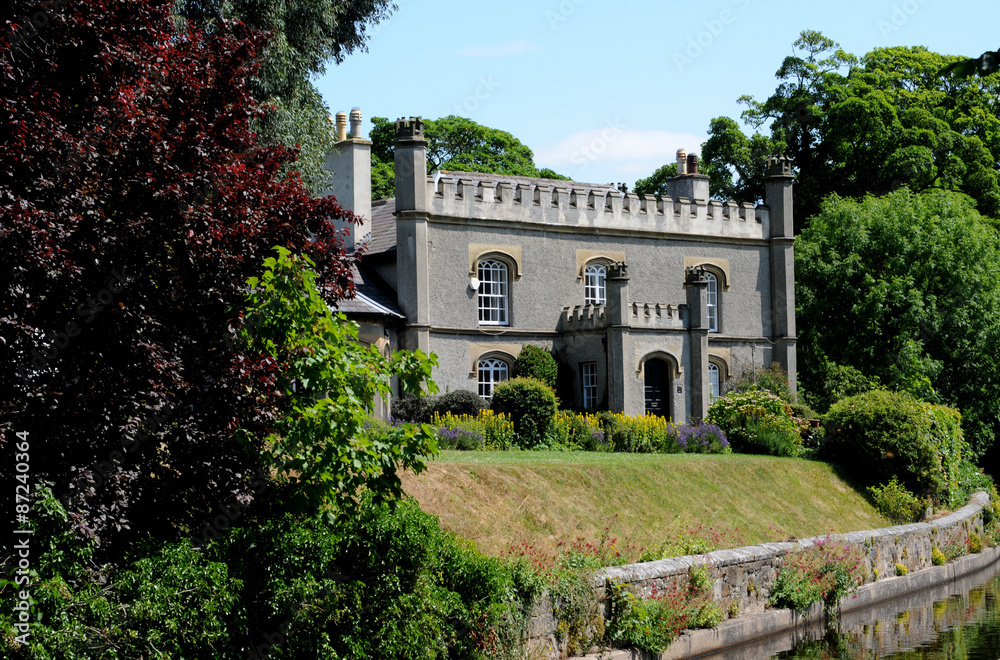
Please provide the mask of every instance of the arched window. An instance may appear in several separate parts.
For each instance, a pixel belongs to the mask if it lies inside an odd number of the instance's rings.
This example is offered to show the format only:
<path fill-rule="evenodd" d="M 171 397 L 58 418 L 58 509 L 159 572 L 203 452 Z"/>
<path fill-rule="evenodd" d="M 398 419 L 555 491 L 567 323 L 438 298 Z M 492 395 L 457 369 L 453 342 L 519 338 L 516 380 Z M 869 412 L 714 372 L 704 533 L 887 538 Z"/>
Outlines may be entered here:
<path fill-rule="evenodd" d="M 710 388 L 710 401 L 714 401 L 715 399 L 719 398 L 721 393 L 720 388 L 721 381 L 720 378 L 720 370 L 718 365 L 710 362 L 708 368 L 708 372 Z"/>
<path fill-rule="evenodd" d="M 602 305 L 606 303 L 606 276 L 607 270 L 605 265 L 601 264 L 593 264 L 587 266 L 585 270 L 585 304 L 598 305 Z"/>
<path fill-rule="evenodd" d="M 479 287 L 478 292 L 479 324 L 484 325 L 509 325 L 509 287 L 508 266 L 500 261 L 491 259 L 481 261 L 478 266 Z"/>
<path fill-rule="evenodd" d="M 508 379 L 509 373 L 509 368 L 507 363 L 502 360 L 495 358 L 487 358 L 478 362 L 478 393 L 480 397 L 487 401 L 491 398 L 495 387 L 498 383 Z"/>
<path fill-rule="evenodd" d="M 718 280 L 716 275 L 712 273 L 706 273 L 706 277 L 708 281 L 707 294 L 707 316 L 709 332 L 719 332 Z"/>

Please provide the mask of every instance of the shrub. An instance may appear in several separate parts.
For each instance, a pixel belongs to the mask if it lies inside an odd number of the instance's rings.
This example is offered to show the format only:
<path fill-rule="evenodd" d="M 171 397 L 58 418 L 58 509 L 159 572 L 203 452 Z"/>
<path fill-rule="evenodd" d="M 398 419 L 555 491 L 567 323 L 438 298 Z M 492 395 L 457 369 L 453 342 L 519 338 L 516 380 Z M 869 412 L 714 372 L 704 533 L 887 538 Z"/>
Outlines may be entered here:
<path fill-rule="evenodd" d="M 709 408 L 705 421 L 719 426 L 726 436 L 733 450 L 740 453 L 767 454 L 781 456 L 798 456 L 801 452 L 802 440 L 788 404 L 779 397 L 766 390 L 752 388 L 742 392 L 732 392 L 715 400 Z"/>
<path fill-rule="evenodd" d="M 725 453 L 729 451 L 729 442 L 724 432 L 718 426 L 708 423 L 703 423 L 696 426 L 684 425 L 676 427 L 676 434 L 677 442 L 684 452 L 691 453 Z"/>
<path fill-rule="evenodd" d="M 825 368 L 819 391 L 810 390 L 808 398 L 811 406 L 822 412 L 828 411 L 832 405 L 843 399 L 879 388 L 879 378 L 870 378 L 854 367 L 829 363 Z"/>
<path fill-rule="evenodd" d="M 489 409 L 483 409 L 476 415 L 454 415 L 450 413 L 446 413 L 442 416 L 435 413 L 430 423 L 438 427 L 438 434 L 439 438 L 444 434 L 447 443 L 452 442 L 452 437 L 457 443 L 460 437 L 470 436 L 473 438 L 463 441 L 467 444 L 474 442 L 474 439 L 479 439 L 481 443 L 477 448 L 492 450 L 508 450 L 514 446 L 515 438 L 514 428 L 509 416 L 502 413 L 498 414 Z M 459 449 L 472 448 L 459 446 L 452 447 L 441 446 L 446 449 L 453 448 Z"/>
<path fill-rule="evenodd" d="M 828 538 L 803 551 L 788 555 L 773 584 L 769 602 L 772 606 L 788 608 L 804 613 L 814 602 L 823 601 L 828 610 L 836 605 L 842 597 L 854 591 L 860 583 L 861 554 L 855 547 L 830 544 Z"/>
<path fill-rule="evenodd" d="M 475 393 L 467 390 L 454 390 L 428 400 L 427 413 L 428 417 L 433 417 L 434 414 L 443 415 L 449 413 L 456 416 L 466 415 L 475 416 L 482 410 L 488 407 L 487 403 Z"/>
<path fill-rule="evenodd" d="M 419 423 L 426 423 L 430 422 L 431 416 L 430 407 L 436 398 L 432 396 L 422 396 L 411 394 L 407 394 L 392 401 L 391 414 L 394 419 L 404 422 Z"/>
<path fill-rule="evenodd" d="M 774 362 L 765 369 L 754 371 L 744 369 L 740 375 L 733 379 L 730 385 L 730 392 L 746 392 L 752 390 L 768 390 L 790 405 L 795 402 L 795 398 L 790 389 L 787 374 L 780 363 Z"/>
<path fill-rule="evenodd" d="M 440 449 L 475 450 L 482 448 L 483 442 L 482 434 L 473 430 L 467 430 L 461 427 L 440 426 L 437 430 L 438 445 Z"/>
<path fill-rule="evenodd" d="M 957 504 L 959 467 L 963 457 L 969 451 L 962 435 L 959 412 L 954 409 L 922 402 L 907 393 L 875 390 L 841 400 L 832 407 L 826 416 L 827 438 L 822 452 L 831 460 L 850 466 L 851 476 L 865 486 L 887 483 L 895 475 L 906 490 L 949 504 Z"/>
<path fill-rule="evenodd" d="M 939 566 L 943 565 L 947 562 L 947 558 L 945 556 L 937 546 L 933 546 L 931 556 L 933 566 Z"/>
<path fill-rule="evenodd" d="M 514 363 L 514 371 L 516 376 L 538 379 L 554 390 L 556 388 L 558 369 L 557 362 L 548 350 L 534 345 L 523 345 L 522 349 Z"/>
<path fill-rule="evenodd" d="M 889 482 L 880 486 L 871 486 L 868 490 L 874 506 L 882 514 L 898 525 L 917 521 L 922 515 L 928 504 L 926 500 L 918 498 L 900 484 L 897 477 L 893 476 Z"/>
<path fill-rule="evenodd" d="M 532 378 L 519 377 L 499 383 L 494 390 L 490 406 L 495 412 L 509 415 L 514 427 L 516 437 L 515 441 L 519 447 L 526 449 L 534 448 L 546 443 L 553 424 L 558 404 L 553 390 L 542 381 Z"/>
<path fill-rule="evenodd" d="M 908 573 L 908 569 L 905 565 L 900 563 L 895 563 L 895 576 L 906 576 Z"/>
<path fill-rule="evenodd" d="M 568 411 L 560 411 L 555 416 L 553 436 L 555 443 L 567 448 L 594 451 L 606 450 L 608 448 L 599 418 L 593 415 L 576 413 Z"/>

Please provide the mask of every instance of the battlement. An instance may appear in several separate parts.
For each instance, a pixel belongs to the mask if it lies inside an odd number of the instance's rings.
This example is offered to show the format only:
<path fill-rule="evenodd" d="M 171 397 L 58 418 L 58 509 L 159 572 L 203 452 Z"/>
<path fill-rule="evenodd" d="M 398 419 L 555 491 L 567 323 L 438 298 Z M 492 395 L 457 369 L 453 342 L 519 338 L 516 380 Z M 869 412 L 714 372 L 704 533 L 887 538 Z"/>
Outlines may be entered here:
<path fill-rule="evenodd" d="M 634 328 L 673 329 L 684 329 L 684 323 L 682 316 L 682 305 L 658 303 L 647 303 L 633 302 L 630 306 L 630 326 Z"/>
<path fill-rule="evenodd" d="M 606 305 L 588 305 L 569 307 L 564 307 L 562 311 L 561 326 L 561 331 L 587 331 L 602 330 L 610 326 L 610 319 L 606 313 Z"/>
<path fill-rule="evenodd" d="M 608 186 L 597 186 L 568 181 L 441 171 L 427 178 L 429 209 L 434 216 L 609 229 L 657 231 L 661 232 L 762 239 L 770 237 L 769 214 L 766 206 L 756 207 L 752 204 L 624 193 Z"/>

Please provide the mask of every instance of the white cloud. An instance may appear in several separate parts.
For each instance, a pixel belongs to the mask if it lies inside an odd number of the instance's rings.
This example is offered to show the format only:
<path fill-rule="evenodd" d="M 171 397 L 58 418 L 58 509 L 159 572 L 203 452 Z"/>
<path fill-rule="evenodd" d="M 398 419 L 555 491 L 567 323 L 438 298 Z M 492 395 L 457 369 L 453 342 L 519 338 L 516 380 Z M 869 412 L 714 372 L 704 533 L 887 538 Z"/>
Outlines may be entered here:
<path fill-rule="evenodd" d="M 469 47 L 462 50 L 457 53 L 462 56 L 478 58 L 487 57 L 502 57 L 510 55 L 515 55 L 532 51 L 541 50 L 540 47 L 522 40 L 516 42 L 494 46 L 481 48 L 475 47 Z"/>
<path fill-rule="evenodd" d="M 627 167 L 632 162 L 656 161 L 661 165 L 674 160 L 677 148 L 685 148 L 690 153 L 698 153 L 705 136 L 656 130 L 650 131 L 623 128 L 610 120 L 605 128 L 578 132 L 553 145 L 540 149 L 536 154 L 536 160 L 557 165 L 573 165 L 582 166 L 588 162 L 599 162 L 616 161 Z"/>

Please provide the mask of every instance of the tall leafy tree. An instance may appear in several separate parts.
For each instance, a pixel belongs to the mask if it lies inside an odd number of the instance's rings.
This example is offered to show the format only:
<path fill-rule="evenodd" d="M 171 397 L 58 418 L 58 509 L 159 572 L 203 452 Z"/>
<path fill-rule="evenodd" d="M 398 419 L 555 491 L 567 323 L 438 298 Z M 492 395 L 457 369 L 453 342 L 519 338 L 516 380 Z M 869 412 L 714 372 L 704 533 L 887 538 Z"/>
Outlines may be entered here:
<path fill-rule="evenodd" d="M 535 166 L 531 149 L 507 132 L 481 125 L 467 118 L 449 116 L 435 120 L 425 120 L 425 135 L 428 143 L 427 154 L 428 173 L 438 170 L 453 170 L 560 179 L 568 179 L 547 168 L 540 170 Z M 370 133 L 372 143 L 372 198 L 392 197 L 393 193 L 395 122 L 376 116 L 372 120 L 374 126 Z"/>
<path fill-rule="evenodd" d="M 328 186 L 328 173 L 325 168 L 325 158 L 335 141 L 327 107 L 313 82 L 314 77 L 324 73 L 326 64 L 332 61 L 338 64 L 352 52 L 365 49 L 369 33 L 379 22 L 387 19 L 396 6 L 391 0 L 297 0 L 293 2 L 277 0 L 180 0 L 175 7 L 180 18 L 192 28 L 213 31 L 227 28 L 230 21 L 239 21 L 252 30 L 271 32 L 272 36 L 260 54 L 261 65 L 251 82 L 251 88 L 260 102 L 268 106 L 268 111 L 259 117 L 254 128 L 263 144 L 282 144 L 300 149 L 295 167 L 300 171 L 303 181 L 314 194 L 322 193 Z"/>
<path fill-rule="evenodd" d="M 312 259 L 318 289 L 329 304 L 352 293 L 351 257 L 343 253 L 334 221 L 354 219 L 330 198 L 313 198 L 294 172 L 294 152 L 280 146 L 261 146 L 250 126 L 264 114 L 252 87 L 267 36 L 228 22 L 212 32 L 175 32 L 170 0 L 93 0 L 53 9 L 43 33 L 26 47 L 16 41 L 21 24 L 0 25 L 0 238 L 5 267 L 0 283 L 0 443 L 5 456 L 0 473 L 10 488 L 14 433 L 29 433 L 32 480 L 50 479 L 69 505 L 79 530 L 120 551 L 136 535 L 151 533 L 161 538 L 192 531 L 225 504 L 252 502 L 262 469 L 267 479 L 264 439 L 293 408 L 282 381 L 286 368 L 272 352 L 248 350 L 238 341 L 248 278 L 258 274 L 275 244 Z M 387 456 L 381 465 L 391 471 L 394 460 Z"/>
<path fill-rule="evenodd" d="M 806 391 L 822 392 L 825 379 L 835 364 L 849 366 L 888 385 L 961 408 L 966 436 L 978 452 L 986 452 L 1000 428 L 1000 277 L 1000 239 L 991 224 L 980 215 L 969 198 L 956 192 L 932 191 L 916 194 L 904 188 L 882 197 L 866 196 L 862 201 L 830 196 L 797 241 L 795 267 L 800 359 L 800 380 Z"/>
<path fill-rule="evenodd" d="M 713 171 L 712 186 L 715 195 L 751 201 L 761 199 L 766 156 L 783 152 L 791 158 L 796 172 L 795 214 L 799 229 L 819 209 L 822 198 L 833 192 L 845 197 L 884 194 L 905 186 L 914 191 L 937 189 L 963 191 L 975 200 L 979 212 L 992 216 L 1000 215 L 1000 121 L 997 103 L 1000 75 L 970 80 L 941 77 L 941 69 L 959 58 L 940 55 L 921 47 L 878 48 L 860 58 L 842 51 L 837 43 L 814 31 L 805 31 L 794 44 L 797 53 L 786 58 L 775 75 L 780 82 L 773 95 L 762 101 L 746 96 L 739 99 L 746 107 L 741 118 L 754 129 L 767 131 L 746 136 L 732 118 L 714 118 L 701 156 Z"/>

